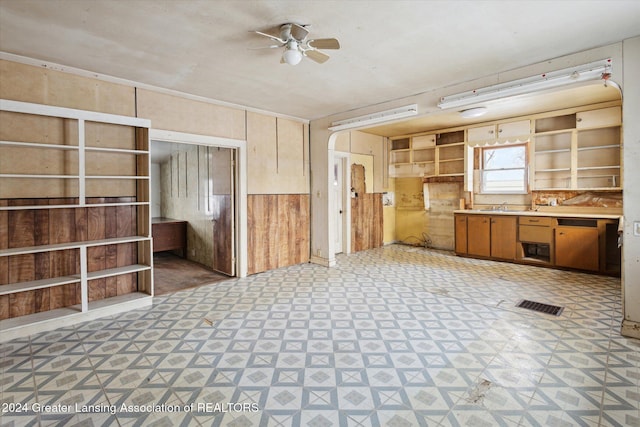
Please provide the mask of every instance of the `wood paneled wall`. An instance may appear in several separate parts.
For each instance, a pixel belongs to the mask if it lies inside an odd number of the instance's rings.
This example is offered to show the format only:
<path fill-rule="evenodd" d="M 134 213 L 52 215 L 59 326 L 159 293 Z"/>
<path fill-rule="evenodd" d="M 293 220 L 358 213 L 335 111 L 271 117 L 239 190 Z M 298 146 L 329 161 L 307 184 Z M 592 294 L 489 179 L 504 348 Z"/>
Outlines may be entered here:
<path fill-rule="evenodd" d="M 308 262 L 310 251 L 309 231 L 310 227 L 309 194 L 285 194 L 281 195 L 248 195 L 248 227 L 249 231 L 248 246 L 248 273 L 252 274 L 277 268 L 301 263 Z"/>
<path fill-rule="evenodd" d="M 383 245 L 383 214 L 382 193 L 359 193 L 357 198 L 351 198 L 351 250 L 354 252 L 380 247 Z"/>
<path fill-rule="evenodd" d="M 0 249 L 14 248 L 96 240 L 136 235 L 137 209 L 131 206 L 116 207 L 84 207 L 52 209 L 37 209 L 13 211 L 0 211 Z M 67 249 L 49 252 L 0 257 L 0 286 L 10 283 L 15 283 L 80 274 L 79 249 Z M 0 296 L 0 320 L 74 305 L 80 303 L 79 282 L 54 287 Z M 89 272 L 133 264 L 137 261 L 137 244 L 127 243 L 87 249 Z M 89 297 L 91 301 L 137 291 L 137 282 L 135 274 L 89 281 Z M 74 199 L 6 199 L 0 201 L 0 205 L 6 206 L 63 204 L 78 203 Z M 89 203 L 128 202 L 130 198 L 88 198 Z"/>

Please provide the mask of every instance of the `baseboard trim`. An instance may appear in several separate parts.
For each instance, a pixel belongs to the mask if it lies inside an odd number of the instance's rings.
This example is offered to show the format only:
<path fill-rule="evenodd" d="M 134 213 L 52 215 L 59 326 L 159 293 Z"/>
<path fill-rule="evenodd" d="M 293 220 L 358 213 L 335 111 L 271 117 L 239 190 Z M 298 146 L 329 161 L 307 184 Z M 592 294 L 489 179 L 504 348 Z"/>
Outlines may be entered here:
<path fill-rule="evenodd" d="M 640 339 L 640 322 L 631 321 L 627 320 L 623 320 L 621 328 L 621 335 L 629 338 L 633 338 Z"/>
<path fill-rule="evenodd" d="M 335 258 L 327 258 L 315 256 L 311 256 L 310 258 L 310 262 L 316 264 L 321 265 L 327 267 L 333 267 L 337 264 Z"/>

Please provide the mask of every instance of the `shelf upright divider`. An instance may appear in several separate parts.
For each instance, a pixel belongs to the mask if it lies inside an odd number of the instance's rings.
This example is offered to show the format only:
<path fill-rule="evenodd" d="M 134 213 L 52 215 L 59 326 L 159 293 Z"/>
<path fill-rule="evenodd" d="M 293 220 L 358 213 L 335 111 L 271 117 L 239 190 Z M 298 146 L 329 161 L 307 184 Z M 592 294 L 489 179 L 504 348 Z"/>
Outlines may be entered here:
<path fill-rule="evenodd" d="M 78 202 L 80 207 L 86 206 L 86 166 L 85 143 L 85 120 L 80 118 L 77 120 L 78 124 L 78 148 L 79 146 L 78 165 L 79 170 L 78 172 L 79 176 L 78 191 L 79 191 L 78 198 Z M 84 310 L 84 304 L 83 306 L 83 312 Z"/>

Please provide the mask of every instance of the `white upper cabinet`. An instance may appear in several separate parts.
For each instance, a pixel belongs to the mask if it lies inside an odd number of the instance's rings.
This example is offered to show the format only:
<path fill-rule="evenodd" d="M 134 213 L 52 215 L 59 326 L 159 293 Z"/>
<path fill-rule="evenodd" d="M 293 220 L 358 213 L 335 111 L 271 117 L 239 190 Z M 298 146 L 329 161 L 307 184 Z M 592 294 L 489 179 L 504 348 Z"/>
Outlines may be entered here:
<path fill-rule="evenodd" d="M 434 133 L 430 135 L 424 135 L 416 136 L 412 137 L 412 147 L 414 150 L 418 149 L 431 148 L 436 145 L 436 137 Z"/>
<path fill-rule="evenodd" d="M 507 138 L 516 137 L 527 136 L 531 133 L 530 124 L 530 120 L 522 120 L 518 121 L 498 124 L 498 138 Z"/>
<path fill-rule="evenodd" d="M 530 125 L 530 120 L 522 120 L 518 121 L 482 126 L 468 129 L 468 135 L 467 140 L 471 142 L 494 141 L 500 139 L 506 139 L 516 137 L 528 136 L 531 132 Z"/>
<path fill-rule="evenodd" d="M 468 129 L 468 133 L 467 140 L 470 142 L 474 142 L 492 140 L 496 139 L 496 125 L 489 125 L 485 126 L 471 128 Z"/>
<path fill-rule="evenodd" d="M 603 109 L 580 112 L 576 114 L 576 128 L 581 129 L 598 127 L 617 126 L 621 125 L 621 107 L 617 106 Z"/>

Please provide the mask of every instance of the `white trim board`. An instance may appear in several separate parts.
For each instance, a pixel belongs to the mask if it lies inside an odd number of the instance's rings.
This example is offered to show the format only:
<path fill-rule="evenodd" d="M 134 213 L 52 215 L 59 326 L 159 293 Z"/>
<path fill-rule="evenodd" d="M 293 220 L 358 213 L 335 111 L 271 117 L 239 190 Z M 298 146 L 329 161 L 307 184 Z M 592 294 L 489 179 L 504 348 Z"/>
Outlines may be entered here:
<path fill-rule="evenodd" d="M 237 149 L 237 191 L 236 198 L 237 208 L 236 212 L 237 266 L 237 277 L 246 277 L 248 273 L 248 231 L 247 192 L 247 154 L 246 141 L 242 140 L 209 136 L 179 132 L 154 129 L 150 129 L 149 135 L 152 142 L 157 141 L 209 146 Z"/>

